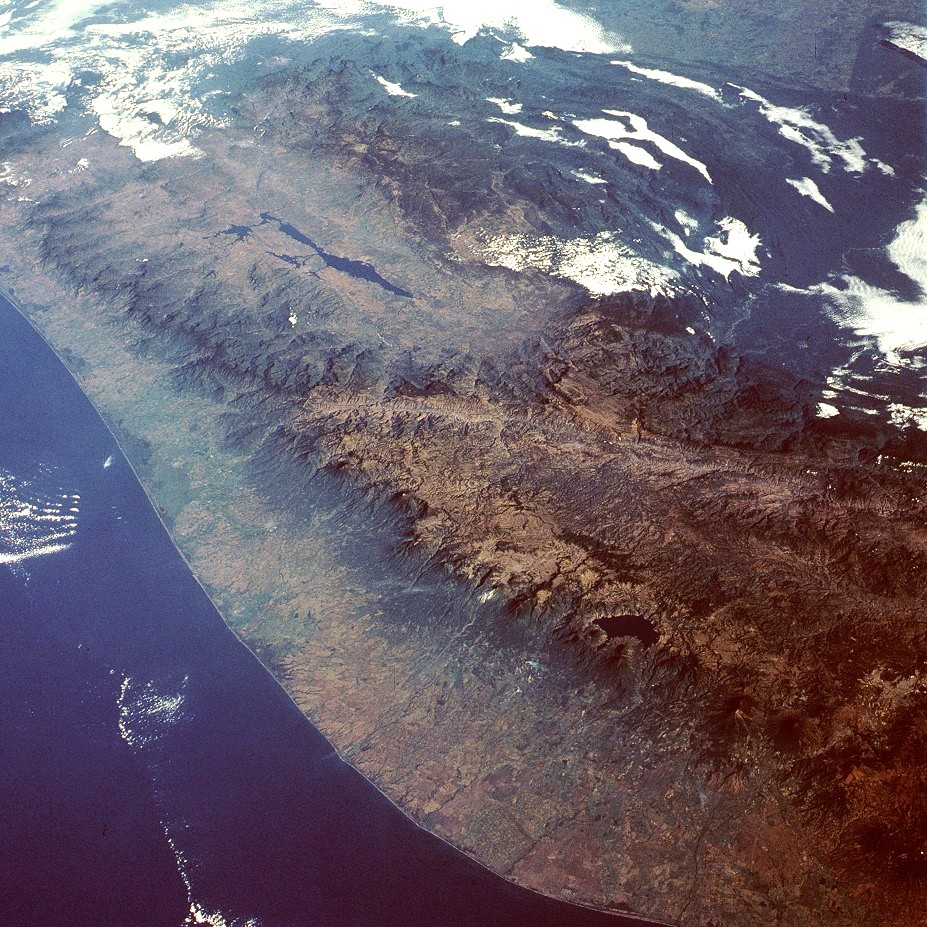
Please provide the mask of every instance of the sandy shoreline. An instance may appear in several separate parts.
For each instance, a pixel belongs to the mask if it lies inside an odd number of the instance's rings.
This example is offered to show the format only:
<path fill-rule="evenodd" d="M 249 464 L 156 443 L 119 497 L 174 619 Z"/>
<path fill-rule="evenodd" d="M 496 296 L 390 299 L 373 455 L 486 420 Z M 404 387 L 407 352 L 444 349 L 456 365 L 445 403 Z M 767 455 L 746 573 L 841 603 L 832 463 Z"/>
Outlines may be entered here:
<path fill-rule="evenodd" d="M 90 392 L 98 372 L 84 354 L 74 353 L 74 342 L 58 340 L 56 345 L 36 322 L 34 314 L 25 310 L 15 295 L 4 288 L 0 288 L 0 298 L 5 299 L 29 324 L 70 373 L 104 420 L 178 553 L 229 629 L 264 667 L 267 673 L 295 706 L 312 722 L 312 715 L 280 678 L 272 673 L 266 664 L 267 654 L 262 655 L 251 639 L 225 617 L 220 603 L 225 596 L 217 596 L 215 587 L 211 588 L 203 583 L 190 557 L 191 553 L 196 557 L 196 547 L 185 547 L 178 543 L 165 518 L 170 517 L 171 509 L 166 500 L 153 494 L 152 483 L 157 483 L 158 477 L 150 462 L 135 460 L 126 440 L 132 429 L 123 421 L 114 430 L 112 414 L 125 411 L 113 394 Z M 369 783 L 408 819 L 420 827 L 422 821 L 396 800 L 396 794 L 388 792 L 346 753 L 333 744 L 333 748 L 341 760 L 349 764 Z M 434 828 L 427 828 L 432 835 L 482 865 L 484 861 L 478 851 L 455 842 Z M 581 898 L 570 898 L 571 903 L 594 910 L 618 913 L 614 907 L 593 904 Z M 622 913 L 634 918 L 635 922 L 659 925 L 669 923 L 624 909 Z M 545 893 L 504 873 L 495 873 L 539 895 Z M 59 324 L 53 327 L 59 338 L 65 333 L 75 331 Z M 55 314 L 49 305 L 42 314 Z M 136 440 L 144 435 L 132 435 Z M 78 359 L 82 362 L 75 366 Z"/>

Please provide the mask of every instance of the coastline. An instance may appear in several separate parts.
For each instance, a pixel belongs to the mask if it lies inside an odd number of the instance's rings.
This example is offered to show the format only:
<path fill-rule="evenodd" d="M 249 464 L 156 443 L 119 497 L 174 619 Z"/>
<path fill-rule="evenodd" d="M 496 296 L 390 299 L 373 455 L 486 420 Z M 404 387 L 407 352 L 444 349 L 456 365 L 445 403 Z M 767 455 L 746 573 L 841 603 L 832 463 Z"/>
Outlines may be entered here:
<path fill-rule="evenodd" d="M 718 377 L 708 339 L 648 330 L 632 317 L 655 309 L 644 300 L 584 306 L 560 284 L 461 265 L 467 291 L 455 302 L 458 276 L 424 260 L 410 231 L 376 192 L 365 191 L 383 247 L 348 217 L 326 238 L 422 293 L 439 283 L 433 305 L 398 310 L 351 277 L 328 275 L 324 291 L 262 259 L 269 235 L 217 252 L 213 241 L 230 220 L 278 208 L 285 191 L 267 159 L 230 131 L 200 163 L 156 167 L 157 184 L 102 136 L 85 143 L 93 164 L 120 158 L 121 177 L 82 178 L 109 211 L 85 222 L 84 192 L 63 178 L 65 201 L 6 210 L 22 241 L 6 241 L 18 293 L 129 451 L 173 538 L 229 625 L 344 758 L 425 829 L 518 884 L 561 899 L 642 911 L 668 922 L 766 924 L 772 907 L 788 925 L 867 924 L 869 915 L 833 855 L 835 833 L 810 826 L 786 774 L 790 759 L 768 748 L 763 726 L 781 709 L 783 674 L 768 673 L 754 730 L 708 725 L 739 678 L 721 673 L 744 657 L 761 679 L 791 647 L 790 612 L 772 610 L 760 592 L 798 590 L 816 603 L 829 580 L 803 566 L 808 550 L 790 512 L 797 505 L 810 531 L 830 517 L 856 532 L 860 509 L 825 492 L 833 460 L 817 476 L 802 453 L 753 453 L 724 442 L 791 434 L 802 412 L 788 380 L 771 382 L 773 409 L 729 415 L 740 388 L 729 363 Z M 287 221 L 307 230 L 327 219 L 357 184 L 345 167 L 299 156 L 313 174 L 302 179 L 317 197 L 286 207 Z M 605 611 L 654 615 L 662 639 L 643 660 L 621 658 L 622 645 L 603 649 L 590 624 Z M 680 401 L 649 411 L 645 440 L 627 441 L 625 374 L 653 385 L 670 375 Z M 823 539 L 814 553 L 837 564 L 853 608 L 871 602 L 838 558 L 839 539 Z M 696 672 L 714 666 L 717 685 L 700 685 L 684 711 L 672 665 Z M 731 430 L 693 442 L 673 436 L 701 413 Z M 433 323 L 426 356 L 407 366 L 400 352 Z M 862 553 L 879 569 L 882 534 L 871 524 Z M 493 376 L 492 363 L 511 360 L 521 384 Z M 670 664 L 668 675 L 647 677 L 653 652 Z M 142 217 L 161 205 L 150 250 Z M 815 687 L 812 661 L 804 660 L 801 685 Z M 558 622 L 563 602 L 575 606 L 569 628 Z M 303 308 L 298 328 L 288 317 L 295 299 Z M 115 185 L 126 194 L 114 206 L 106 192 Z M 204 183 L 214 195 L 201 215 Z M 282 142 L 270 155 L 289 164 Z M 440 366 L 449 341 L 453 365 Z M 783 884 L 807 888 L 784 897 Z"/>
<path fill-rule="evenodd" d="M 451 849 L 467 857 L 487 872 L 540 898 L 556 899 L 557 896 L 546 894 L 492 869 L 473 852 L 456 844 L 437 831 L 427 828 L 371 778 L 333 743 L 324 730 L 319 729 L 298 704 L 281 680 L 270 670 L 250 642 L 229 623 L 213 595 L 202 581 L 186 553 L 177 543 L 152 492 L 107 416 L 87 390 L 80 374 L 57 349 L 19 302 L 15 294 L 0 285 L 0 299 L 5 301 L 19 314 L 57 359 L 96 411 L 124 458 L 176 552 L 203 593 L 222 620 L 224 626 L 246 650 L 287 699 L 319 733 L 326 738 L 337 758 L 351 768 L 386 801 L 414 826 L 423 830 Z M 654 925 L 658 927 L 671 927 L 670 923 L 628 910 L 621 910 L 570 899 L 569 903 L 577 907 L 614 916 L 616 925 Z"/>

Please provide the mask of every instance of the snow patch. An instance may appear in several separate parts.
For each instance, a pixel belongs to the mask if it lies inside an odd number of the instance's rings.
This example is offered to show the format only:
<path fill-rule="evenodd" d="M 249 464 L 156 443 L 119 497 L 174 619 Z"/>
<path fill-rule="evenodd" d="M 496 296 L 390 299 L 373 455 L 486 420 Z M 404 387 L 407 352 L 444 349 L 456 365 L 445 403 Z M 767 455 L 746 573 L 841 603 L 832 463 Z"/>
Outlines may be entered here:
<path fill-rule="evenodd" d="M 677 209 L 674 213 L 674 217 L 687 237 L 697 231 L 699 224 L 698 220 L 694 218 L 681 209 Z"/>
<path fill-rule="evenodd" d="M 889 415 L 891 422 L 897 426 L 902 427 L 908 427 L 913 426 L 923 431 L 927 431 L 927 408 L 923 407 L 913 407 L 898 403 L 893 403 L 888 406 Z"/>
<path fill-rule="evenodd" d="M 585 143 L 581 141 L 572 141 L 566 138 L 559 128 L 543 129 L 534 128 L 515 121 L 492 116 L 488 121 L 492 123 L 497 123 L 506 125 L 513 129 L 518 136 L 556 143 L 569 147 L 584 147 Z"/>
<path fill-rule="evenodd" d="M 519 63 L 524 63 L 534 58 L 533 54 L 521 45 L 517 43 L 512 43 L 501 55 L 501 59 Z"/>
<path fill-rule="evenodd" d="M 577 179 L 592 185 L 603 185 L 608 183 L 606 180 L 595 174 L 580 169 L 578 170 L 574 170 L 570 173 Z"/>
<path fill-rule="evenodd" d="M 635 164 L 654 170 L 661 170 L 662 164 L 651 155 L 647 150 L 626 142 L 620 141 L 612 144 L 613 148 L 621 153 L 630 161 Z"/>

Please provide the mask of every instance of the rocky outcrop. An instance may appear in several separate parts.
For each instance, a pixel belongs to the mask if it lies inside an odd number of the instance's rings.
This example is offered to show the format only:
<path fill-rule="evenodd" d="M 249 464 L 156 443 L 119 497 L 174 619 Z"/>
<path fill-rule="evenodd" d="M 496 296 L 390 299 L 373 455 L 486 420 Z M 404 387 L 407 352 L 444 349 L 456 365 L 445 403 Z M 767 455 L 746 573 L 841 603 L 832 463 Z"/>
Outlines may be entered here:
<path fill-rule="evenodd" d="M 499 809 L 517 795 L 520 771 L 490 727 L 495 701 L 467 709 L 487 746 L 480 762 L 493 770 L 483 781 L 475 771 L 452 797 L 434 785 L 444 775 L 419 761 L 390 792 L 436 830 L 444 827 L 482 859 L 543 889 L 568 893 L 550 861 L 558 847 L 608 846 L 618 832 L 632 845 L 642 821 L 665 814 L 669 821 L 645 851 L 667 853 L 667 874 L 638 887 L 586 881 L 584 900 L 676 912 L 683 923 L 769 923 L 772 909 L 788 924 L 906 924 L 927 898 L 923 771 L 927 644 L 924 610 L 927 556 L 921 438 L 882 419 L 822 422 L 812 414 L 821 387 L 722 336 L 745 311 L 738 277 L 673 298 L 636 292 L 596 300 L 571 283 L 466 262 L 451 239 L 485 225 L 534 234 L 595 228 L 621 208 L 571 193 L 562 169 L 504 153 L 512 133 L 493 122 L 437 140 L 434 117 L 387 122 L 355 66 L 321 58 L 314 66 L 258 91 L 241 105 L 250 129 L 215 141 L 205 160 L 147 170 L 103 146 L 107 171 L 79 187 L 48 170 L 37 204 L 10 206 L 39 265 L 33 272 L 61 282 L 138 353 L 169 364 L 177 391 L 221 402 L 228 413 L 228 444 L 248 451 L 282 509 L 315 479 L 335 482 L 388 517 L 408 564 L 429 564 L 498 609 L 484 617 L 569 647 L 572 689 L 588 686 L 590 711 L 558 726 L 523 716 L 605 793 L 613 780 L 642 791 L 610 820 L 592 815 L 573 827 L 578 796 L 549 783 L 543 808 L 514 822 Z M 627 755 L 614 751 L 604 707 L 618 704 Z M 626 188 L 665 212 L 657 194 L 636 174 Z M 345 738 L 374 742 L 381 727 L 360 719 Z M 297 680 L 301 664 L 288 652 L 267 662 Z M 609 633 L 630 615 L 652 634 Z M 251 146 L 252 125 L 266 133 L 266 150 Z M 776 894 L 786 882 L 801 886 L 788 899 Z M 696 885 L 678 906 L 679 882 Z M 293 232 L 311 228 L 310 248 Z M 60 157 L 51 144 L 37 157 Z"/>

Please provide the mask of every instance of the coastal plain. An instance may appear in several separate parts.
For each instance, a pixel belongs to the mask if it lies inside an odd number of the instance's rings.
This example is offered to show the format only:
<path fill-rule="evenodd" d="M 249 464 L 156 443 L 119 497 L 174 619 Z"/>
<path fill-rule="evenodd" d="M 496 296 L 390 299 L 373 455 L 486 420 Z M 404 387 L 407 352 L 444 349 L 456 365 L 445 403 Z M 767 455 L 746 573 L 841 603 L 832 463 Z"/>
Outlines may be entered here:
<path fill-rule="evenodd" d="M 196 136 L 199 156 L 144 162 L 105 132 L 86 132 L 77 117 L 41 128 L 15 112 L 0 118 L 4 152 L 0 281 L 66 362 L 119 438 L 180 548 L 232 627 L 339 751 L 416 821 L 516 883 L 564 899 L 684 925 L 916 925 L 927 903 L 927 678 L 925 436 L 873 394 L 854 399 L 866 361 L 836 338 L 833 318 L 801 315 L 775 284 L 803 288 L 857 233 L 872 252 L 904 218 L 924 165 L 907 137 L 872 156 L 855 209 L 883 208 L 870 232 L 844 228 L 817 250 L 809 212 L 774 213 L 747 180 L 750 166 L 776 164 L 782 141 L 767 118 L 748 138 L 740 109 L 709 99 L 674 111 L 718 182 L 685 193 L 708 255 L 709 233 L 736 207 L 767 246 L 758 290 L 746 257 L 726 276 L 674 265 L 672 277 L 646 277 L 674 250 L 652 228 L 674 216 L 669 191 L 691 164 L 602 168 L 610 192 L 577 177 L 578 118 L 512 121 L 475 78 L 498 39 L 481 34 L 451 59 L 446 37 L 401 35 L 381 43 L 341 37 L 238 91 L 227 124 Z M 639 285 L 609 291 L 562 271 L 569 261 L 514 267 L 498 256 L 498 241 L 587 240 L 616 227 L 645 241 L 631 266 Z M 878 139 L 890 117 L 870 100 L 877 84 L 917 134 L 923 122 L 918 65 L 882 49 L 883 83 L 859 76 L 841 138 L 863 121 Z M 831 370 L 850 366 L 838 416 L 819 415 Z M 877 374 L 906 404 L 919 390 L 910 367 Z M 550 66 L 565 86 L 581 81 L 566 52 Z M 359 48 L 403 91 L 383 94 Z M 577 110 L 597 92 L 597 75 L 570 101 Z M 626 84 L 638 104 L 666 88 Z M 539 89 L 512 77 L 508 88 L 528 99 Z M 485 102 L 480 118 L 448 125 Z M 705 138 L 723 136 L 709 161 Z M 891 156 L 893 178 L 874 165 Z"/>

